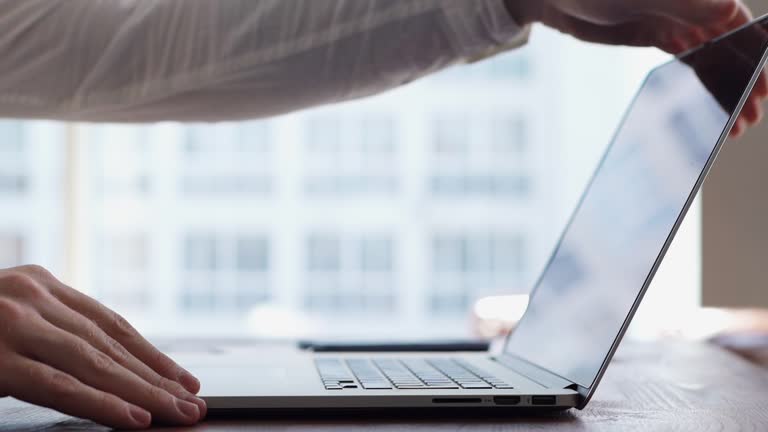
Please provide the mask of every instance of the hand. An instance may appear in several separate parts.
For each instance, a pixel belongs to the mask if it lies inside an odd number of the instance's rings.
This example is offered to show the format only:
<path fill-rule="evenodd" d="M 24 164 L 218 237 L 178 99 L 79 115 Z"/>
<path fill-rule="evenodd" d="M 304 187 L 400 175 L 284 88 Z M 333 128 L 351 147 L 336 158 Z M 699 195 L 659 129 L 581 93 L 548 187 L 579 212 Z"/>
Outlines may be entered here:
<path fill-rule="evenodd" d="M 194 377 L 156 349 L 121 317 L 92 299 L 61 283 L 44 269 L 32 265 L 6 270 L 0 270 L 0 397 L 11 396 L 21 400 L 51 408 L 70 415 L 89 419 L 108 426 L 124 429 L 146 428 L 154 421 L 168 424 L 191 425 L 202 419 L 206 413 L 206 404 L 194 395 L 201 385 Z"/>
<path fill-rule="evenodd" d="M 585 41 L 606 44 L 637 46 L 653 46 L 674 54 L 685 51 L 727 31 L 747 23 L 752 19 L 751 12 L 738 0 L 505 0 L 510 13 L 519 24 L 539 22 Z M 768 97 L 768 81 L 762 76 L 732 130 L 731 136 L 739 136 L 747 127 L 760 121 L 763 115 L 762 100 Z"/>
<path fill-rule="evenodd" d="M 764 23 L 757 25 L 751 25 L 726 38 L 708 45 L 705 50 L 695 50 L 680 59 L 694 69 L 701 82 L 718 102 L 725 112 L 734 112 L 742 96 L 740 91 L 741 87 L 746 84 L 745 80 L 752 77 L 756 63 L 768 44 L 768 32 Z M 732 135 L 737 136 L 741 134 L 749 123 L 757 123 L 762 115 L 760 104 L 762 98 L 768 91 L 767 81 L 764 74 L 757 82 L 750 98 L 747 99 L 740 118 L 736 122 L 732 130 Z"/>

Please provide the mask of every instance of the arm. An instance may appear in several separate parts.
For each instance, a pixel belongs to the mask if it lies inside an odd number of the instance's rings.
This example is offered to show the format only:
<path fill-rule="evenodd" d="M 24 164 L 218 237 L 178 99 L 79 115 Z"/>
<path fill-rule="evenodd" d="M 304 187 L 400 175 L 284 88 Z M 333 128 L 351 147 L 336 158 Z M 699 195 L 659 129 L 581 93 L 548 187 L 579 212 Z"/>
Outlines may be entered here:
<path fill-rule="evenodd" d="M 507 12 L 503 0 L 420 0 L 398 1 L 360 0 L 27 0 L 0 0 L 0 104 L 0 117 L 42 118 L 84 121 L 217 121 L 270 116 L 312 106 L 357 98 L 390 89 L 467 58 L 478 57 L 491 50 L 523 43 L 527 33 L 518 27 Z"/>

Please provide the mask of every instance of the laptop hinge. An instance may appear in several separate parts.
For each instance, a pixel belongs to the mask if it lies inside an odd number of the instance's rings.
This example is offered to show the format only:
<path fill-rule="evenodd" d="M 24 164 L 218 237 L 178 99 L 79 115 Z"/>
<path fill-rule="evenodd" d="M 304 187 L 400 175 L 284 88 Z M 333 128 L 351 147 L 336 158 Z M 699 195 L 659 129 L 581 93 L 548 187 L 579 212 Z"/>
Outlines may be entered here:
<path fill-rule="evenodd" d="M 505 354 L 498 356 L 494 356 L 493 359 L 504 366 L 509 368 L 531 380 L 547 388 L 564 389 L 570 389 L 578 392 L 578 385 L 566 379 L 548 371 L 514 355 Z"/>

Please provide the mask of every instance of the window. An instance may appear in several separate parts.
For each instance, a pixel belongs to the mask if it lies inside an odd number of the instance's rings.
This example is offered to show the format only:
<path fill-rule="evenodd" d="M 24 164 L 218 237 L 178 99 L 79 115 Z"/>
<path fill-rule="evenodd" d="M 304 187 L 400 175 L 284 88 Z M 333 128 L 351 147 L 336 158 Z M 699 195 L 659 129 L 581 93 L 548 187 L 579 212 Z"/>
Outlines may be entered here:
<path fill-rule="evenodd" d="M 338 272 L 341 267 L 341 246 L 339 236 L 329 235 L 314 235 L 309 238 L 307 249 L 308 250 L 307 269 L 313 272 L 321 272 L 325 271 L 334 272 Z"/>
<path fill-rule="evenodd" d="M 24 170 L 26 166 L 24 128 L 21 122 L 0 121 L 0 196 L 19 196 L 24 194 L 28 186 L 28 178 Z"/>
<path fill-rule="evenodd" d="M 272 179 L 272 124 L 268 121 L 257 121 L 238 124 L 197 125 L 188 127 L 184 134 L 183 159 L 184 163 L 181 186 L 184 195 L 191 198 L 218 199 L 228 197 L 266 197 L 271 194 L 274 186 Z"/>
<path fill-rule="evenodd" d="M 150 250 L 149 239 L 145 233 L 122 233 L 120 234 L 113 234 L 101 239 L 95 250 L 98 255 L 99 266 L 94 268 L 95 284 L 98 289 L 97 298 L 105 303 L 124 309 L 141 309 L 149 306 L 151 301 L 149 276 Z"/>
<path fill-rule="evenodd" d="M 332 198 L 378 196 L 391 196 L 396 194 L 398 187 L 396 131 L 395 123 L 391 116 L 374 113 L 368 113 L 351 117 L 345 116 L 345 122 L 340 116 L 316 115 L 310 116 L 306 122 L 304 137 L 306 153 L 304 189 L 307 196 L 321 198 Z"/>
<path fill-rule="evenodd" d="M 188 127 L 186 131 L 184 150 L 187 158 L 201 160 L 211 158 L 236 161 L 241 157 L 253 157 L 255 161 L 260 157 L 271 152 L 272 143 L 271 139 L 272 125 L 270 121 L 253 121 L 240 124 L 227 123 L 212 125 L 193 125 Z"/>
<path fill-rule="evenodd" d="M 359 140 L 360 150 L 364 159 L 371 165 L 377 165 L 369 162 L 374 162 L 380 157 L 391 157 L 396 151 L 395 123 L 393 118 L 388 115 L 369 115 L 360 119 L 356 129 L 357 135 L 355 139 Z"/>
<path fill-rule="evenodd" d="M 437 76 L 447 81 L 454 82 L 468 81 L 476 85 L 481 84 L 499 82 L 510 82 L 523 83 L 536 80 L 533 71 L 533 64 L 535 60 L 527 53 L 518 51 L 500 55 L 491 61 L 479 62 L 449 69 Z"/>
<path fill-rule="evenodd" d="M 498 116 L 493 118 L 489 127 L 491 134 L 490 144 L 492 153 L 500 157 L 523 157 L 527 149 L 528 140 L 527 131 L 528 125 L 522 115 L 518 116 Z"/>
<path fill-rule="evenodd" d="M 526 153 L 526 121 L 523 116 L 495 115 L 479 118 L 468 113 L 463 115 L 439 115 L 432 123 L 433 154 L 432 165 L 433 174 L 429 179 L 429 188 L 433 197 L 441 199 L 485 198 L 508 199 L 523 199 L 531 195 L 531 178 L 525 167 Z"/>
<path fill-rule="evenodd" d="M 266 272 L 269 268 L 269 255 L 268 244 L 263 238 L 253 237 L 241 237 L 237 239 L 237 268 L 239 272 Z"/>
<path fill-rule="evenodd" d="M 320 116 L 316 115 L 311 117 L 306 121 L 304 142 L 310 158 L 335 158 L 341 153 L 342 145 L 342 130 L 341 119 L 337 116 Z"/>
<path fill-rule="evenodd" d="M 307 262 L 305 308 L 311 312 L 332 318 L 336 315 L 358 316 L 362 315 L 379 316 L 394 311 L 395 305 L 393 254 L 393 241 L 389 235 L 363 235 L 343 236 L 336 234 L 311 234 L 307 240 Z"/>
<path fill-rule="evenodd" d="M 94 167 L 91 186 L 97 199 L 109 201 L 129 197 L 140 199 L 149 195 L 151 191 L 151 176 L 153 143 L 150 129 L 142 127 L 113 126 L 94 126 L 84 138 L 85 144 L 90 150 L 88 154 L 90 158 L 88 165 Z"/>
<path fill-rule="evenodd" d="M 23 123 L 10 121 L 0 121 L 0 155 L 7 156 L 20 155 L 24 148 L 24 128 Z"/>
<path fill-rule="evenodd" d="M 269 300 L 270 294 L 269 278 L 270 274 L 270 241 L 263 235 L 226 234 L 197 232 L 188 234 L 184 239 L 183 246 L 184 266 L 183 264 L 181 295 L 183 308 L 189 313 L 246 314 L 254 307 Z"/>
<path fill-rule="evenodd" d="M 531 65 L 529 57 L 522 55 L 506 54 L 508 55 L 501 55 L 497 61 L 487 63 L 486 66 L 489 73 L 487 74 L 493 79 L 498 79 L 507 80 L 511 79 L 524 80 L 529 79 L 531 75 Z"/>
<path fill-rule="evenodd" d="M 27 181 L 25 176 L 21 175 L 8 174 L 0 173 L 0 195 L 20 195 L 26 190 L 27 186 Z"/>
<path fill-rule="evenodd" d="M 457 116 L 442 116 L 435 118 L 433 126 L 433 139 L 434 151 L 438 156 L 459 157 L 465 156 L 469 151 L 471 143 L 471 127 L 468 123 L 466 116 L 455 115 Z"/>
<path fill-rule="evenodd" d="M 457 234 L 438 234 L 433 237 L 432 247 L 433 265 L 433 290 L 431 296 L 430 308 L 433 313 L 461 317 L 475 300 L 482 296 L 504 294 L 511 294 L 519 292 L 525 269 L 525 260 L 526 252 L 523 238 L 520 234 L 472 233 L 459 233 Z"/>
<path fill-rule="evenodd" d="M 24 240 L 19 234 L 4 234 L 0 233 L 0 269 L 5 268 L 14 267 L 22 264 L 24 257 Z"/>

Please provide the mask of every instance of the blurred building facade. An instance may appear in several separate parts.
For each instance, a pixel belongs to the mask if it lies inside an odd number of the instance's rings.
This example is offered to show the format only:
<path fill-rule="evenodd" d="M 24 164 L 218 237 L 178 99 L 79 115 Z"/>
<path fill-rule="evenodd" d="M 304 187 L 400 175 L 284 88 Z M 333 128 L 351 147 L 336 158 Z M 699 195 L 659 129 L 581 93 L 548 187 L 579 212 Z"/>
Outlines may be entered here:
<path fill-rule="evenodd" d="M 410 333 L 455 335 L 466 332 L 471 306 L 477 297 L 529 292 L 593 166 L 590 162 L 571 184 L 571 154 L 563 137 L 582 120 L 567 103 L 593 91 L 574 87 L 567 69 L 579 59 L 551 55 L 567 43 L 546 33 L 524 49 L 473 65 L 456 67 L 400 89 L 373 98 L 260 121 L 203 125 L 162 124 L 151 126 L 80 125 L 74 137 L 57 124 L 0 122 L 0 267 L 33 261 L 72 275 L 72 283 L 136 321 L 141 329 L 161 334 L 290 334 L 394 335 Z M 600 133 L 594 149 L 578 156 L 595 161 L 606 141 Z M 616 96 L 605 111 L 626 101 Z"/>

